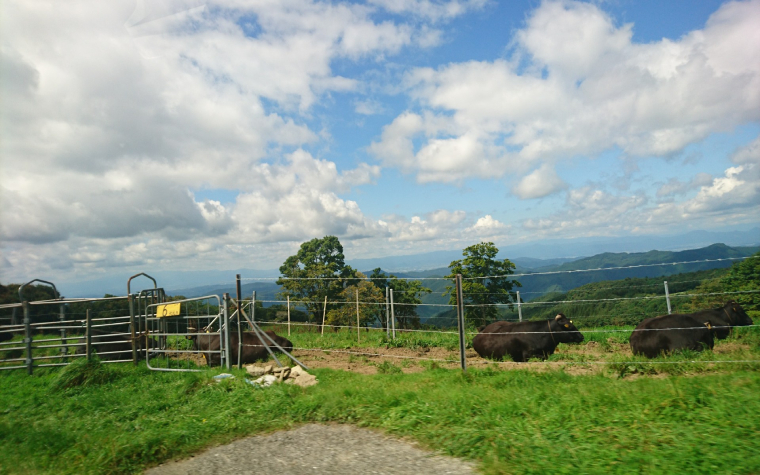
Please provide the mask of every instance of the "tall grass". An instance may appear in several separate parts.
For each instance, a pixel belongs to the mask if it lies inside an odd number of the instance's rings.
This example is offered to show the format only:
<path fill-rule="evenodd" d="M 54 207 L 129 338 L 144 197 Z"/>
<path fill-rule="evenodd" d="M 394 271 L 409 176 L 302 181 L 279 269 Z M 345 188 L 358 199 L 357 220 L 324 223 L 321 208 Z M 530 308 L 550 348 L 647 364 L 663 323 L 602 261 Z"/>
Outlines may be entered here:
<path fill-rule="evenodd" d="M 280 385 L 258 390 L 243 382 L 244 373 L 233 371 L 238 378 L 214 384 L 212 370 L 199 373 L 160 373 L 129 365 L 111 365 L 93 368 L 83 364 L 73 369 L 62 385 L 60 370 L 40 370 L 30 377 L 18 371 L 0 375 L 0 473 L 137 473 L 162 461 L 184 457 L 200 449 L 242 437 L 311 422 L 350 423 L 413 439 L 434 450 L 477 461 L 485 473 L 706 473 L 754 473 L 760 466 L 760 398 L 760 372 L 745 371 L 689 377 L 621 379 L 604 376 L 571 376 L 561 371 L 548 372 L 480 370 L 461 371 L 434 369 L 414 374 L 402 374 L 387 365 L 380 374 L 370 376 L 331 370 L 315 370 L 320 383 L 311 389 Z"/>

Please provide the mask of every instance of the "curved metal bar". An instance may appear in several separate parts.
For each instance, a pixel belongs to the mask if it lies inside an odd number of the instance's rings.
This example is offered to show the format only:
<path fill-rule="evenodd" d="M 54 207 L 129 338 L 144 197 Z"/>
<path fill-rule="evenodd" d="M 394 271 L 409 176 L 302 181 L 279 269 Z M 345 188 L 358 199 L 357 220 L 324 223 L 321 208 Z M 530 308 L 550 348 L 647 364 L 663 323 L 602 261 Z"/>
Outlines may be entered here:
<path fill-rule="evenodd" d="M 57 290 L 56 286 L 51 282 L 40 279 L 35 279 L 21 285 L 18 290 L 19 298 L 20 302 L 24 302 L 23 295 L 23 290 L 26 286 L 35 282 L 41 282 L 52 286 L 55 293 L 55 298 L 58 299 L 60 298 L 60 294 Z"/>
<path fill-rule="evenodd" d="M 152 277 L 145 273 L 139 273 L 132 276 L 128 279 L 127 288 L 128 292 L 127 295 L 130 296 L 131 294 L 130 288 L 131 282 L 131 280 L 135 278 L 140 276 L 144 276 L 148 278 L 153 281 L 154 285 L 154 288 L 157 288 L 157 281 Z"/>

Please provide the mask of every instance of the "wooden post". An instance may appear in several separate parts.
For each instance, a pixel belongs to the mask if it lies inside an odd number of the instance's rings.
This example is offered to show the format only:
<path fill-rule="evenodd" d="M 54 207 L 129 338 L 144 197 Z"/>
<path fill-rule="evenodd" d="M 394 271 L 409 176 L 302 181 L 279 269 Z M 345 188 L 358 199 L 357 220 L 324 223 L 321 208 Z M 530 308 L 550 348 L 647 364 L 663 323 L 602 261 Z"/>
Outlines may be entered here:
<path fill-rule="evenodd" d="M 390 292 L 390 303 L 391 315 L 392 337 L 394 341 L 396 337 L 395 318 L 394 300 L 393 295 L 393 290 L 391 287 Z"/>
<path fill-rule="evenodd" d="M 290 309 L 289 296 L 287 296 L 287 320 L 288 336 L 292 335 L 291 334 L 291 324 Z"/>
<path fill-rule="evenodd" d="M 668 314 L 672 314 L 671 303 L 669 294 L 669 290 L 667 281 L 664 281 L 664 283 L 665 293 L 667 306 Z"/>
<path fill-rule="evenodd" d="M 326 318 L 327 296 L 325 296 L 325 300 L 323 310 L 323 318 L 322 325 L 321 334 L 324 335 L 324 331 Z"/>
<path fill-rule="evenodd" d="M 357 326 L 357 341 L 359 344 L 360 340 L 360 322 L 359 301 L 359 290 L 357 286 L 356 293 L 356 304 Z"/>
<path fill-rule="evenodd" d="M 517 290 L 516 294 L 518 311 L 519 321 L 522 322 L 522 316 L 521 305 L 520 292 L 518 291 Z"/>

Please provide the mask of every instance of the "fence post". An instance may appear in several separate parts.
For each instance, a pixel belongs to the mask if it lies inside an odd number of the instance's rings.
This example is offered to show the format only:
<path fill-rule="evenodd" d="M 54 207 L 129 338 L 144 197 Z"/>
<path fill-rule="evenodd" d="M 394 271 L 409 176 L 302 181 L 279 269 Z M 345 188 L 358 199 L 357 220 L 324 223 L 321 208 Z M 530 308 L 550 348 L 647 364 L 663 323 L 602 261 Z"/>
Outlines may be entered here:
<path fill-rule="evenodd" d="M 288 336 L 292 335 L 291 334 L 291 322 L 290 309 L 289 296 L 287 296 L 287 320 Z"/>
<path fill-rule="evenodd" d="M 389 299 L 389 289 L 387 285 L 385 288 L 385 299 L 386 321 L 386 327 L 387 337 L 390 337 L 390 320 Z"/>
<path fill-rule="evenodd" d="M 360 343 L 360 322 L 359 301 L 359 290 L 357 286 L 356 293 L 356 304 L 357 326 L 357 343 Z"/>
<path fill-rule="evenodd" d="M 394 299 L 393 296 L 393 290 L 391 287 L 390 292 L 390 301 L 391 317 L 392 333 L 392 337 L 394 341 L 396 338 L 395 317 Z"/>
<path fill-rule="evenodd" d="M 23 321 L 25 329 L 25 337 L 24 341 L 26 349 L 26 359 L 27 371 L 30 376 L 33 372 L 32 343 L 32 336 L 30 314 L 29 305 L 27 301 L 23 301 L 22 304 L 24 317 Z"/>
<path fill-rule="evenodd" d="M 134 299 L 132 294 L 128 294 L 128 299 L 130 315 L 130 321 L 132 349 L 132 354 L 133 363 L 136 367 L 138 363 L 137 353 L 136 328 L 136 323 L 134 309 Z"/>
<path fill-rule="evenodd" d="M 323 319 L 322 323 L 321 334 L 324 335 L 324 331 L 326 318 L 326 312 L 327 300 L 327 296 L 325 296 L 325 300 L 323 310 Z"/>
<path fill-rule="evenodd" d="M 222 334 L 219 339 L 224 341 L 224 355 L 225 357 L 223 362 L 228 370 L 231 368 L 231 363 L 229 331 L 229 321 L 228 306 L 229 294 L 224 292 L 223 297 L 223 316 L 221 328 Z"/>
<path fill-rule="evenodd" d="M 522 322 L 521 301 L 520 297 L 520 293 L 518 290 L 516 293 L 517 299 L 517 303 L 518 311 L 519 321 Z"/>
<path fill-rule="evenodd" d="M 464 322 L 464 311 L 462 287 L 462 278 L 461 274 L 457 274 L 456 279 L 457 305 L 458 328 L 459 332 L 460 360 L 462 370 L 466 373 L 465 339 Z"/>
<path fill-rule="evenodd" d="M 251 322 L 249 322 L 249 329 L 253 331 L 253 328 L 252 323 L 255 322 L 255 307 L 256 297 L 256 293 L 255 289 L 252 293 L 252 297 L 251 316 Z"/>
<path fill-rule="evenodd" d="M 91 325 L 90 309 L 86 309 L 86 327 L 85 346 L 86 361 L 90 362 L 92 357 L 92 351 L 91 345 L 92 347 L 91 338 L 92 338 Z"/>
<path fill-rule="evenodd" d="M 61 349 L 61 353 L 65 356 L 64 357 L 68 355 L 68 345 L 66 339 L 67 335 L 65 325 L 65 306 L 62 302 L 60 306 L 59 316 L 59 320 L 61 324 L 61 329 L 60 331 L 63 345 Z M 64 358 L 63 361 L 67 363 L 67 358 Z"/>
<path fill-rule="evenodd" d="M 666 298 L 668 314 L 672 314 L 671 305 L 669 294 L 668 284 L 667 281 L 664 281 L 665 294 Z"/>
<path fill-rule="evenodd" d="M 241 328 L 242 311 L 241 306 L 241 285 L 240 274 L 236 274 L 236 296 L 237 318 L 238 348 L 237 366 L 240 370 L 242 367 L 243 338 Z"/>

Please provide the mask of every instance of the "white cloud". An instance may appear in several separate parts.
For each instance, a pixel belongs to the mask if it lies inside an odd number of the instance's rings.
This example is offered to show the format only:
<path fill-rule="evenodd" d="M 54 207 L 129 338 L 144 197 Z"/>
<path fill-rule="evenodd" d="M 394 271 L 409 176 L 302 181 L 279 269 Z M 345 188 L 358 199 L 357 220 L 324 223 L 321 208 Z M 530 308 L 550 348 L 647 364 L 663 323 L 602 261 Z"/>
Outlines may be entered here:
<path fill-rule="evenodd" d="M 411 96 L 418 101 L 421 111 L 408 110 L 385 128 L 380 139 L 369 148 L 380 162 L 417 175 L 418 180 L 450 182 L 468 177 L 501 176 L 507 173 L 522 174 L 532 169 L 581 155 L 594 155 L 616 147 L 629 156 L 669 156 L 715 132 L 729 130 L 748 121 L 760 121 L 760 36 L 756 27 L 760 20 L 760 0 L 727 3 L 711 16 L 703 30 L 696 30 L 679 39 L 640 44 L 632 42 L 632 25 L 617 26 L 598 6 L 577 2 L 544 2 L 530 15 L 524 28 L 517 33 L 514 54 L 509 60 L 475 61 L 448 64 L 437 69 L 419 68 L 407 74 L 406 85 Z"/>
<path fill-rule="evenodd" d="M 304 0 L 251 2 L 206 2 L 194 0 L 116 1 L 106 3 L 37 1 L 32 3 L 12 0 L 4 3 L 0 29 L 0 91 L 2 95 L 0 155 L 5 166 L 0 167 L 0 193 L 4 204 L 0 226 L 4 259 L 17 268 L 39 269 L 91 265 L 118 266 L 193 256 L 199 265 L 207 259 L 228 258 L 251 244 L 335 234 L 354 239 L 388 232 L 364 215 L 356 202 L 338 196 L 379 177 L 379 167 L 361 164 L 342 171 L 330 160 L 315 159 L 298 147 L 318 142 L 319 136 L 306 125 L 314 105 L 330 92 L 357 90 L 359 81 L 334 73 L 332 63 L 338 59 L 380 61 L 407 46 L 429 44 L 437 31 L 423 22 L 376 21 L 377 6 Z M 212 200 L 196 201 L 189 190 L 206 188 L 240 191 L 234 205 Z"/>
<path fill-rule="evenodd" d="M 748 145 L 737 150 L 731 155 L 731 161 L 737 164 L 760 164 L 760 135 Z"/>
<path fill-rule="evenodd" d="M 421 216 L 413 216 L 408 222 L 405 218 L 398 216 L 387 216 L 382 219 L 381 224 L 389 230 L 391 241 L 424 241 L 440 239 L 448 239 L 451 235 L 459 226 L 466 217 L 466 213 L 462 211 L 438 210 Z"/>
<path fill-rule="evenodd" d="M 559 177 L 554 169 L 549 164 L 545 164 L 536 170 L 524 177 L 512 191 L 514 194 L 523 199 L 539 198 L 547 196 L 567 187 L 566 183 Z"/>
<path fill-rule="evenodd" d="M 682 195 L 690 191 L 701 187 L 707 185 L 712 182 L 713 177 L 706 173 L 699 173 L 688 182 L 681 182 L 676 178 L 672 178 L 658 189 L 656 194 L 658 198 L 678 195 Z"/>
<path fill-rule="evenodd" d="M 469 10 L 482 8 L 487 2 L 487 0 L 442 1 L 420 0 L 369 0 L 370 4 L 377 5 L 388 11 L 396 14 L 409 13 L 434 21 L 442 21 L 449 20 L 463 14 Z"/>

